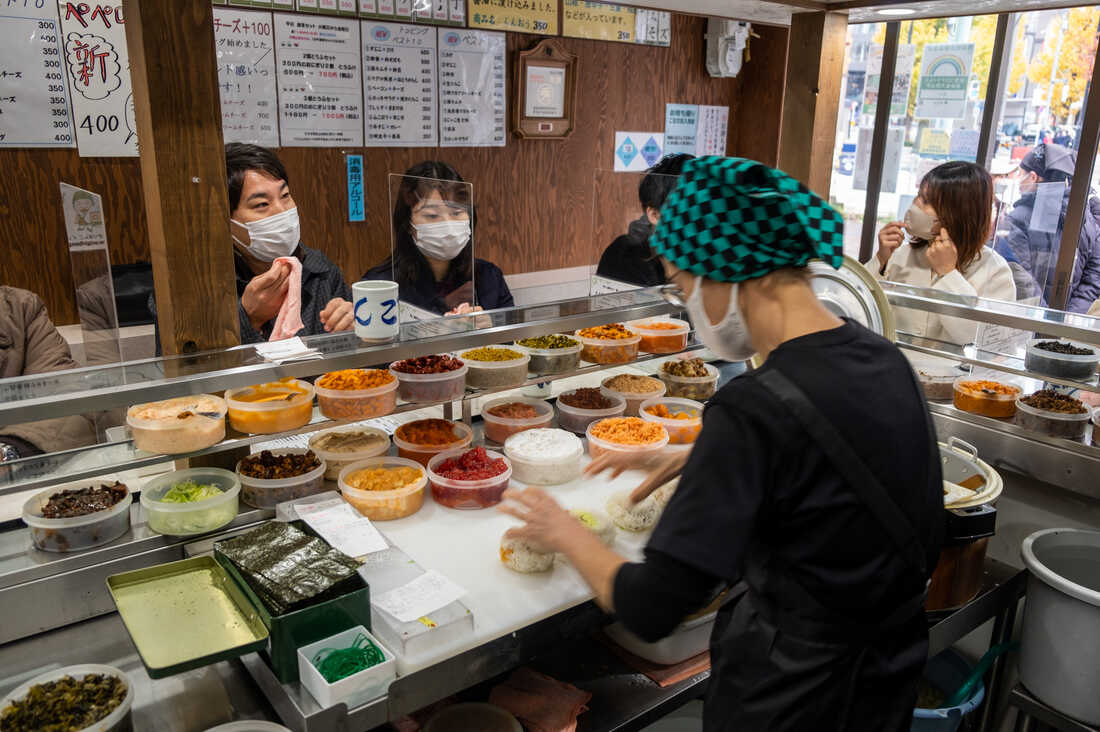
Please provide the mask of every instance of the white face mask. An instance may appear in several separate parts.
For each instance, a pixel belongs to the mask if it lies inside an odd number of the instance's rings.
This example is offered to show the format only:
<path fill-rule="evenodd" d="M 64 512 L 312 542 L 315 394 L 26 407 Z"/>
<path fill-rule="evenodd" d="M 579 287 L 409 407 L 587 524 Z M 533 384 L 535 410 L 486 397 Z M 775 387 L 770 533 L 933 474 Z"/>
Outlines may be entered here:
<path fill-rule="evenodd" d="M 730 362 L 738 362 L 750 359 L 756 350 L 751 343 L 748 329 L 738 307 L 738 298 L 739 286 L 735 282 L 730 290 L 730 299 L 726 313 L 718 324 L 712 324 L 705 311 L 702 298 L 702 277 L 696 276 L 693 285 L 693 290 L 687 301 L 686 306 L 697 335 L 706 347 L 710 349 L 717 357 Z"/>
<path fill-rule="evenodd" d="M 414 225 L 415 237 L 415 243 L 418 248 L 425 256 L 442 261 L 450 261 L 456 258 L 470 240 L 471 232 L 470 221 L 454 220 Z"/>
<path fill-rule="evenodd" d="M 929 214 L 914 201 L 906 212 L 904 219 L 905 228 L 911 240 L 929 242 L 934 238 L 937 219 Z"/>
<path fill-rule="evenodd" d="M 248 223 L 233 221 L 244 227 L 249 233 L 250 243 L 245 243 L 233 235 L 234 241 L 243 246 L 257 259 L 266 262 L 271 262 L 277 258 L 290 256 L 297 248 L 300 238 L 300 228 L 297 207 L 281 213 Z"/>

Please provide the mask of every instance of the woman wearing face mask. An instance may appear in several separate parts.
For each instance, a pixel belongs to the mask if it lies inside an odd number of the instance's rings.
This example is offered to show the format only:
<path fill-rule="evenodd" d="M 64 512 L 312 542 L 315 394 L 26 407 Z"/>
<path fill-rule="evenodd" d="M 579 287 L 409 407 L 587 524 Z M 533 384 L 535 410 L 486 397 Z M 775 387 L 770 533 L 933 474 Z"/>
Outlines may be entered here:
<path fill-rule="evenodd" d="M 890 223 L 878 233 L 879 248 L 875 258 L 867 265 L 876 278 L 950 293 L 1015 302 L 1016 294 L 1012 271 L 1003 257 L 987 247 L 992 225 L 993 183 L 988 172 L 974 163 L 954 161 L 937 166 L 922 178 L 918 192 L 903 221 Z M 932 339 L 961 345 L 973 342 L 978 326 L 970 321 L 907 309 L 897 309 L 897 329 Z"/>
<path fill-rule="evenodd" d="M 730 583 L 711 637 L 711 673 L 704 715 L 704 730 L 862 730 L 884 732 L 908 730 L 928 645 L 923 596 L 940 547 L 943 484 L 934 431 L 914 374 L 897 347 L 854 322 L 835 317 L 815 296 L 804 266 L 817 257 L 839 268 L 843 250 L 842 219 L 827 203 L 783 173 L 749 160 L 708 157 L 687 162 L 650 241 L 671 283 L 670 300 L 687 307 L 699 338 L 722 359 L 741 360 L 756 352 L 766 358 L 762 367 L 729 381 L 707 404 L 701 432 L 683 467 L 679 485 L 648 542 L 643 563 L 627 563 L 539 489 L 507 492 L 502 510 L 526 522 L 514 534 L 565 554 L 593 589 L 598 602 L 644 640 L 658 640 Z M 600 457 L 588 469 L 594 474 L 612 462 Z M 633 495 L 636 500 L 657 483 L 651 479 Z M 680 467 L 657 466 L 670 475 Z"/>
<path fill-rule="evenodd" d="M 399 299 L 412 305 L 438 314 L 510 307 L 515 303 L 499 267 L 487 261 L 473 258 L 473 233 L 476 217 L 470 204 L 470 188 L 450 165 L 435 161 L 425 161 L 407 170 L 400 186 L 393 212 L 394 250 L 391 257 L 363 275 L 364 280 L 395 280 L 399 285 Z"/>

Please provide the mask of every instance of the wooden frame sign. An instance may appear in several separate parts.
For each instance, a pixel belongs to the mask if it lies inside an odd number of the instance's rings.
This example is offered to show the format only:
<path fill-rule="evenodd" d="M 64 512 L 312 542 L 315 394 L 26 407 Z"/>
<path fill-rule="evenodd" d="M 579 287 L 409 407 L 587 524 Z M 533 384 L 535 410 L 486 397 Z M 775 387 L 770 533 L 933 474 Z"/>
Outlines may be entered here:
<path fill-rule="evenodd" d="M 518 53 L 513 77 L 514 83 L 514 128 L 516 135 L 522 139 L 563 139 L 572 133 L 575 126 L 575 115 L 578 63 L 578 57 L 565 51 L 555 39 L 545 39 L 536 44 L 532 49 Z"/>

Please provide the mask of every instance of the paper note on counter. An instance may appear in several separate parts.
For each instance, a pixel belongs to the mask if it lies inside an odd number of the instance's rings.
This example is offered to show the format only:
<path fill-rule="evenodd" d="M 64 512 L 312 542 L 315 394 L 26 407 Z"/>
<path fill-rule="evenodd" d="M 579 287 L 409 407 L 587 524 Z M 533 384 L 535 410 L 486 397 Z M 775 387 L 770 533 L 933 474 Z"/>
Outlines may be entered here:
<path fill-rule="evenodd" d="M 429 570 L 416 579 L 403 586 L 390 591 L 372 599 L 372 604 L 393 616 L 402 622 L 411 622 L 432 612 L 448 605 L 465 595 L 465 590 L 435 570 Z"/>
<path fill-rule="evenodd" d="M 291 338 L 263 343 L 259 343 L 254 346 L 256 353 L 266 360 L 280 364 L 288 361 L 307 360 L 322 358 L 322 354 L 316 349 L 306 346 L 299 336 Z"/>
<path fill-rule="evenodd" d="M 300 505 L 295 506 L 298 516 L 317 532 L 326 541 L 336 549 L 351 557 L 358 557 L 386 549 L 388 544 L 371 522 L 361 515 L 341 498 L 326 502 Z"/>

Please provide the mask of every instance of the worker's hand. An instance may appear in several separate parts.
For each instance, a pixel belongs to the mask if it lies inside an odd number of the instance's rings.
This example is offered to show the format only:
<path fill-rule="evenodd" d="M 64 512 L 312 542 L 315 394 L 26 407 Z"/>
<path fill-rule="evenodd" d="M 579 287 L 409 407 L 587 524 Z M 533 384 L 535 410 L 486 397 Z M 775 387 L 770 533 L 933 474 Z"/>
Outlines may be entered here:
<path fill-rule="evenodd" d="M 341 298 L 332 298 L 327 304 L 320 314 L 320 319 L 326 332 L 335 332 L 351 330 L 354 322 L 354 312 L 352 303 Z"/>
<path fill-rule="evenodd" d="M 510 529 L 508 535 L 534 542 L 550 551 L 563 552 L 576 543 L 577 536 L 584 538 L 588 530 L 573 516 L 559 505 L 554 499 L 540 489 L 531 487 L 524 490 L 506 490 L 503 495 L 504 502 L 498 506 L 498 510 L 526 522 L 523 526 Z"/>
<path fill-rule="evenodd" d="M 462 315 L 472 314 L 478 312 L 482 312 L 483 308 L 479 306 L 473 306 L 466 302 L 462 302 L 444 314 L 445 316 Z"/>
<path fill-rule="evenodd" d="M 609 478 L 613 480 L 627 470 L 643 470 L 647 472 L 646 478 L 631 492 L 630 499 L 632 503 L 638 503 L 646 498 L 661 486 L 680 475 L 690 453 L 685 451 L 661 454 L 651 457 L 640 457 L 627 453 L 608 451 L 590 462 L 583 472 L 588 476 L 598 475 L 606 470 L 612 471 Z"/>
<path fill-rule="evenodd" d="M 467 281 L 443 297 L 444 301 L 449 308 L 454 309 L 460 306 L 460 304 L 467 304 L 474 299 L 474 286 L 472 281 Z"/>
<path fill-rule="evenodd" d="M 290 266 L 281 262 L 274 262 L 268 271 L 251 279 L 241 297 L 241 304 L 254 328 L 259 331 L 264 324 L 276 317 L 285 299 L 289 285 Z"/>
<path fill-rule="evenodd" d="M 947 275 L 956 269 L 958 261 L 958 251 L 946 228 L 943 228 L 932 242 L 928 246 L 926 255 L 933 272 L 942 277 Z"/>
<path fill-rule="evenodd" d="M 877 256 L 880 266 L 880 271 L 884 270 L 892 254 L 904 242 L 903 222 L 899 221 L 893 221 L 884 226 L 878 235 L 878 241 L 879 245 Z"/>

